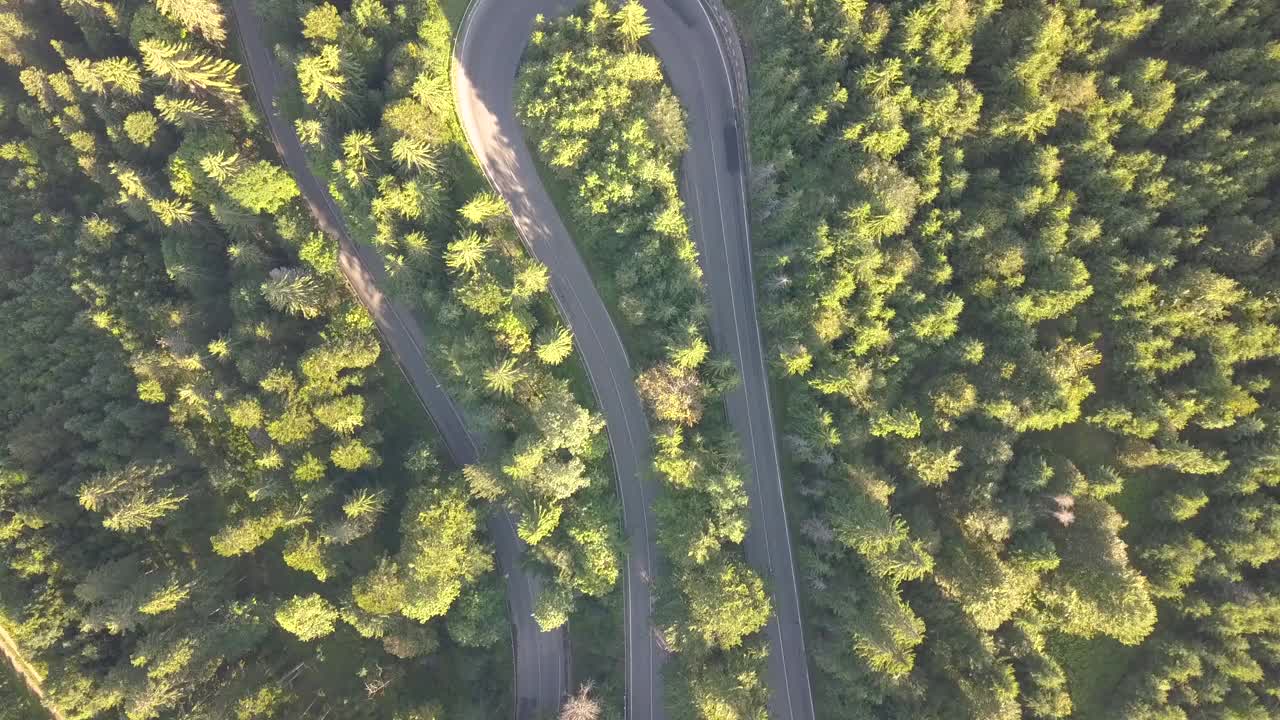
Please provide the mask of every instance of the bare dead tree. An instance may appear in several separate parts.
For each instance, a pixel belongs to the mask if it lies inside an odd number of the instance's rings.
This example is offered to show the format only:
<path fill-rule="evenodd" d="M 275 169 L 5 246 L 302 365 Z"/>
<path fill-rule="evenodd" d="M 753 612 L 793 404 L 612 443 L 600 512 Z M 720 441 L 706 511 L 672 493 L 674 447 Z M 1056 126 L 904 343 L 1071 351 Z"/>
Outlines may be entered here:
<path fill-rule="evenodd" d="M 598 700 L 591 696 L 592 684 L 588 682 L 580 687 L 578 693 L 572 696 L 565 702 L 560 714 L 560 720 L 598 720 L 602 714 L 602 709 Z"/>

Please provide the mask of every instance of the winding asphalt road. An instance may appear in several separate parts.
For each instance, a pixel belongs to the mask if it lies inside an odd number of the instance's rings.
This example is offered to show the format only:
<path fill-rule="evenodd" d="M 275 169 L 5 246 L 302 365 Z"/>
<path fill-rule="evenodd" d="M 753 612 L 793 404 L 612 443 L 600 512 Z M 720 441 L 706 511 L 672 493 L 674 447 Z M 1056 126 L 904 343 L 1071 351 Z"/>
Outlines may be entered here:
<path fill-rule="evenodd" d="M 460 413 L 427 363 L 426 341 L 410 311 L 377 289 L 387 279 L 379 256 L 353 241 L 329 193 L 311 171 L 292 124 L 280 112 L 276 103 L 279 76 L 275 60 L 264 40 L 252 0 L 231 0 L 237 33 L 257 99 L 265 114 L 278 153 L 294 177 L 319 227 L 338 242 L 338 264 L 353 293 L 374 319 L 382 337 L 410 385 L 439 432 L 453 461 L 460 466 L 476 463 L 480 455 L 479 444 L 467 429 Z M 534 603 L 541 589 L 541 578 L 524 570 L 519 561 L 526 551 L 508 512 L 496 507 L 486 521 L 496 547 L 499 563 L 508 582 L 508 603 L 514 629 L 516 687 L 514 692 L 516 720 L 532 720 L 557 713 L 568 688 L 567 638 L 563 628 L 543 633 L 532 618 Z"/>
<path fill-rule="evenodd" d="M 731 355 L 743 381 L 725 400 L 750 470 L 751 527 L 746 542 L 747 558 L 770 582 L 774 613 L 767 630 L 769 641 L 770 718 L 812 720 L 814 713 L 787 518 L 754 291 L 740 119 L 745 100 L 736 96 L 725 41 L 704 0 L 642 0 L 652 24 L 650 40 L 689 116 L 690 150 L 685 159 L 684 177 L 712 309 L 713 340 L 717 350 Z M 576 5 L 570 0 L 472 0 L 455 48 L 453 86 L 462 127 L 491 183 L 506 200 L 525 244 L 552 272 L 552 291 L 574 334 L 605 416 L 623 504 L 629 549 L 626 596 L 627 713 L 631 720 L 664 718 L 660 671 L 663 652 L 652 631 L 649 580 L 658 569 L 651 504 L 656 490 L 647 472 L 652 460 L 648 429 L 623 344 L 576 248 L 538 176 L 513 105 L 514 80 L 536 16 L 559 16 Z"/>
<path fill-rule="evenodd" d="M 649 582 L 659 573 L 655 525 L 650 505 L 658 492 L 650 473 L 652 463 L 651 436 L 623 343 L 582 259 L 537 174 L 512 105 L 516 71 L 537 14 L 556 15 L 568 11 L 575 4 L 570 0 L 474 0 L 469 7 L 455 45 L 452 79 L 458 114 L 464 131 L 485 174 L 508 205 L 521 238 L 532 254 L 550 269 L 552 294 L 572 332 L 604 416 L 622 504 L 627 546 L 624 604 L 626 659 L 626 715 L 633 720 L 654 720 L 665 717 L 660 669 L 665 655 L 651 620 L 653 605 Z"/>

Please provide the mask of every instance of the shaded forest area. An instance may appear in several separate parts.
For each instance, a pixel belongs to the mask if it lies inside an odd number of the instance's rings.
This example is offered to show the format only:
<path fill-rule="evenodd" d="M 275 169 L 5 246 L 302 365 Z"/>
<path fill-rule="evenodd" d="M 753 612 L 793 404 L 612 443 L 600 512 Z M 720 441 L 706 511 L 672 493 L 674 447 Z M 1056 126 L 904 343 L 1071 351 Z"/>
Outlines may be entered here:
<path fill-rule="evenodd" d="M 481 512 L 461 472 L 443 471 L 431 448 L 429 424 L 380 347 L 372 320 L 352 299 L 337 272 L 335 244 L 315 228 L 290 177 L 277 163 L 228 40 L 228 18 L 216 0 L 129 2 L 79 0 L 60 3 L 0 2 L 0 225 L 6 229 L 0 270 L 0 371 L 9 385 L 0 398 L 0 544 L 0 620 L 42 677 L 46 697 L 69 718 L 387 718 L 490 717 L 510 713 L 510 652 L 503 589 L 479 523 Z"/>
<path fill-rule="evenodd" d="M 1280 715 L 1280 397 L 1273 386 L 1280 335 L 1275 236 L 1280 230 L 1280 7 L 1269 0 L 730 0 L 748 48 L 751 83 L 751 190 L 762 318 L 775 368 L 818 711 L 828 718 L 1269 719 Z M 297 129 L 359 238 L 379 249 L 395 289 L 426 321 L 434 363 L 489 446 L 484 463 L 458 472 L 440 467 L 425 420 L 339 277 L 333 242 L 317 230 L 267 141 L 218 0 L 0 0 L 0 378 L 0 619 L 67 718 L 488 718 L 509 715 L 510 658 L 503 590 L 479 521 L 491 500 L 512 508 L 535 563 L 552 580 L 536 619 L 587 630 L 574 655 L 603 698 L 620 698 L 619 527 L 603 427 L 547 289 L 547 271 L 524 253 L 499 198 L 483 191 L 455 122 L 448 78 L 452 21 L 434 0 L 323 4 L 260 0 L 294 80 Z M 660 619 L 673 650 L 675 717 L 759 718 L 763 704 L 763 587 L 737 555 L 746 519 L 738 460 L 715 399 L 734 379 L 708 350 L 696 262 L 675 183 L 684 119 L 643 42 L 647 26 L 633 5 L 591 5 L 574 19 L 538 28 L 525 74 L 522 109 L 541 158 L 565 192 L 585 251 L 627 266 L 601 279 L 637 358 L 668 496 L 661 511 L 662 545 L 674 564 Z"/>
<path fill-rule="evenodd" d="M 1280 403 L 1273 385 L 1280 346 L 1275 238 L 1279 230 L 1280 8 L 1264 0 L 987 1 L 731 0 L 750 55 L 752 195 L 763 316 L 782 397 L 801 564 L 819 715 L 832 718 L 1274 718 L 1280 714 Z"/>

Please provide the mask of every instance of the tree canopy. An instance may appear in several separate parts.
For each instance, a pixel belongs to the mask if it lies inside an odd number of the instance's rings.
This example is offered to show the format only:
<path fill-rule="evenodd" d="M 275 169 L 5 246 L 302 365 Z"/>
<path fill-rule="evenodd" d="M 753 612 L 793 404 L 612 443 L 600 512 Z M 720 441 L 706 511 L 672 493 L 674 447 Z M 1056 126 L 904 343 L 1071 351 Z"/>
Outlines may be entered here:
<path fill-rule="evenodd" d="M 337 270 L 336 244 L 316 227 L 290 174 L 279 165 L 240 65 L 230 56 L 223 4 L 212 0 L 160 0 L 126 3 L 92 1 L 0 5 L 0 33 L 11 46 L 0 53 L 0 222 L 7 230 L 0 266 L 0 371 L 12 385 L 0 398 L 0 616 L 18 651 L 39 671 L 47 703 L 69 718 L 395 717 L 432 705 L 461 717 L 503 713 L 507 633 L 471 632 L 465 647 L 441 643 L 447 618 L 490 597 L 495 580 L 489 548 L 461 471 L 442 471 L 432 459 L 433 432 L 383 352 L 372 319 L 347 291 Z M 367 578 L 384 579 L 386 588 L 416 593 L 392 612 L 384 598 L 369 599 Z M 414 657 L 448 668 L 440 686 L 418 683 Z M 458 558 L 418 573 L 423 553 Z M 356 2 L 374 17 L 381 2 Z"/>
<path fill-rule="evenodd" d="M 737 439 L 730 432 L 723 404 L 716 402 L 733 382 L 730 362 L 712 355 L 706 324 L 707 310 L 699 262 L 677 180 L 681 156 L 687 147 L 685 111 L 666 83 L 660 61 L 641 44 L 652 28 L 640 2 L 611 5 L 597 1 L 564 18 L 537 24 L 517 79 L 516 106 L 539 158 L 562 197 L 575 239 L 626 338 L 637 371 L 636 386 L 652 417 L 656 471 L 665 488 L 656 501 L 660 548 L 671 562 L 671 577 L 659 580 L 657 618 L 667 648 L 677 653 L 668 670 L 668 705 L 682 713 L 689 706 L 674 698 L 719 691 L 722 696 L 704 698 L 705 706 L 733 705 L 752 718 L 764 712 L 762 632 L 771 610 L 762 579 L 742 559 L 748 507 Z M 725 677 L 735 672 L 751 689 L 731 692 L 726 685 L 697 686 L 699 672 Z"/>
<path fill-rule="evenodd" d="M 1227 631 L 1221 620 L 1237 602 L 1274 603 L 1274 483 L 1263 479 L 1275 421 L 1273 382 L 1280 324 L 1275 297 L 1277 106 L 1273 100 L 1278 13 L 1265 2 L 966 3 L 733 0 L 750 59 L 750 192 L 762 319 L 785 404 L 782 442 L 794 465 L 792 515 L 803 545 L 799 553 L 819 717 L 1143 718 L 1268 717 L 1277 714 L 1274 645 L 1280 626 L 1262 613 Z"/>

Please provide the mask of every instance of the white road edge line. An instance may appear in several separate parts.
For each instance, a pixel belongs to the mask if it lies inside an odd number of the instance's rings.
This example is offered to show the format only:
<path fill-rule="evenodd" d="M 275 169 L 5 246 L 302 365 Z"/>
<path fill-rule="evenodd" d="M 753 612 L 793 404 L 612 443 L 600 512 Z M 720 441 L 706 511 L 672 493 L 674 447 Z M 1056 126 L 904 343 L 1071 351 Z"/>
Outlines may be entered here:
<path fill-rule="evenodd" d="M 717 199 L 717 208 L 720 219 L 721 247 L 729 290 L 730 309 L 733 322 L 734 338 L 739 358 L 745 360 L 741 337 L 742 333 L 734 288 L 733 272 L 727 237 L 727 225 L 724 214 L 724 204 L 718 179 L 719 159 L 715 149 L 716 139 L 710 121 L 710 114 L 705 92 L 702 96 L 703 102 L 703 119 L 707 132 Z M 757 498 L 762 501 L 763 497 L 760 491 L 758 447 L 752 415 L 749 391 L 744 379 L 742 387 L 752 465 L 751 475 L 757 490 Z M 783 671 L 784 691 L 790 717 L 794 717 L 794 708 L 791 698 L 790 681 L 785 648 L 779 648 L 778 656 Z M 774 574 L 772 558 L 772 544 L 765 515 L 765 508 L 760 506 L 762 524 L 761 533 L 765 543 L 766 561 L 770 575 Z M 776 602 L 772 614 L 778 625 L 778 643 L 783 645 L 780 616 L 776 612 Z M 701 75 L 702 67 L 695 54 L 694 63 Z M 700 198 L 700 194 L 693 183 L 695 195 Z M 702 229 L 703 223 L 700 217 L 697 225 Z M 704 229 L 704 240 L 709 241 Z"/>
<path fill-rule="evenodd" d="M 398 322 L 406 328 L 405 335 L 417 353 L 429 379 L 436 379 L 430 369 L 426 354 L 413 335 L 412 329 L 404 320 L 391 300 L 372 282 L 373 276 L 369 271 L 362 253 L 362 247 L 352 238 L 344 217 L 337 207 L 326 187 L 313 175 L 322 193 L 322 198 L 339 227 L 333 228 L 341 233 L 340 244 L 342 239 L 346 239 L 353 251 L 348 257 L 355 262 L 351 263 L 357 270 L 370 278 L 368 295 L 369 299 L 387 307 Z M 261 86 L 254 78 L 255 74 L 252 64 L 248 61 L 249 51 L 244 44 L 243 33 L 238 31 L 237 34 L 241 48 L 245 55 L 245 66 L 260 104 L 265 112 L 274 117 L 284 125 L 285 119 L 280 112 L 273 97 L 268 100 L 261 92 Z M 426 400 L 413 382 L 407 369 L 403 366 L 392 347 L 392 358 L 410 386 L 428 418 L 436 428 L 447 448 L 447 436 L 436 420 Z M 444 397 L 457 420 L 474 458 L 480 457 L 479 449 L 471 433 L 467 429 L 462 417 L 450 394 L 445 393 Z M 272 84 L 278 86 L 279 81 L 277 64 L 272 56 L 268 69 Z M 525 573 L 524 580 L 525 589 L 530 599 L 530 606 L 534 607 L 534 595 L 529 576 Z M 517 539 L 518 548 L 519 536 L 511 519 L 510 512 L 503 508 L 501 513 Z M 540 691 L 542 685 L 542 664 L 534 662 L 538 678 L 537 685 Z M 513 699 L 518 713 L 519 690 L 518 685 L 513 690 Z M 271 126 L 271 117 L 266 117 L 267 133 L 274 135 Z M 361 294 L 347 277 L 347 281 L 357 298 Z M 241 18 L 233 5 L 233 19 L 238 24 Z M 559 698 L 563 697 L 563 678 L 559 678 Z M 391 337 L 394 333 L 385 333 L 387 346 L 392 346 Z M 369 310 L 377 321 L 376 314 Z"/>
<path fill-rule="evenodd" d="M 641 524 L 648 567 L 653 570 L 652 544 L 648 535 L 649 504 L 644 497 L 644 487 L 641 475 L 637 474 L 636 480 L 642 503 L 642 509 L 645 519 Z M 486 0 L 471 0 L 461 22 L 462 28 L 462 37 L 460 41 L 461 52 L 465 55 L 470 42 L 472 26 L 470 21 L 474 10 Z M 630 659 L 630 647 L 633 643 L 632 628 L 634 622 L 633 609 L 630 600 L 630 587 L 624 589 L 624 603 L 626 616 L 626 657 Z M 601 398 L 598 384 L 589 364 L 584 359 L 583 365 L 586 370 L 598 400 Z M 457 77 L 453 70 L 459 54 L 455 51 L 450 67 L 455 98 L 458 96 Z M 629 681 L 626 694 L 628 710 L 627 716 L 631 718 L 634 699 L 633 694 L 628 690 L 635 685 Z M 615 482 L 619 483 L 623 482 L 622 474 L 618 467 L 617 452 L 611 452 L 615 473 Z M 481 160 L 480 165 L 490 184 L 495 189 L 499 188 L 486 164 Z M 473 148 L 478 146 L 470 136 L 470 129 L 467 123 L 460 121 L 464 134 Z M 532 253 L 532 245 L 518 224 L 513 222 L 527 249 Z M 569 316 L 558 296 L 551 293 L 562 315 L 566 320 Z M 655 653 L 652 649 L 649 654 L 650 676 L 657 677 L 653 667 Z M 635 446 L 629 423 L 623 413 L 628 439 Z M 606 311 L 606 317 L 620 345 L 620 335 Z M 651 625 L 653 599 L 651 590 L 648 595 L 650 625 Z M 621 393 L 610 368 L 611 379 L 615 382 L 615 392 L 621 404 Z M 625 535 L 626 529 L 626 502 L 621 502 Z M 594 326 L 587 323 L 598 344 L 603 348 Z M 651 703 L 651 719 L 656 716 L 656 709 L 662 702 Z M 455 112 L 461 117 L 464 108 L 459 104 L 455 104 Z M 581 308 L 581 303 L 571 285 L 568 287 L 574 294 L 574 299 Z M 654 643 L 651 634 L 646 632 L 652 647 Z M 630 567 L 632 559 L 628 552 L 627 566 Z M 631 571 L 629 570 L 626 579 L 629 586 Z M 629 672 L 635 672 L 629 662 Z M 575 345 L 577 342 L 577 333 L 575 332 Z M 638 473 L 644 471 L 637 467 Z"/>
<path fill-rule="evenodd" d="M 790 566 L 793 590 L 795 594 L 801 656 L 807 662 L 800 598 L 795 577 L 795 566 L 790 544 L 789 522 L 785 508 L 785 493 L 782 484 L 778 452 L 775 444 L 773 457 L 780 498 L 784 504 L 782 515 L 784 530 L 787 534 L 785 545 Z M 750 240 L 750 224 L 747 206 L 747 193 L 745 177 L 746 158 L 744 154 L 739 163 L 739 180 L 742 203 L 743 232 L 747 242 L 747 256 L 749 276 L 749 284 L 753 309 L 758 307 L 755 291 L 753 260 L 754 249 Z M 697 1 L 714 38 L 728 84 L 730 101 L 736 111 L 746 113 L 747 109 L 740 106 L 734 92 L 735 83 L 719 33 L 703 0 Z M 769 411 L 767 421 L 771 442 L 776 438 L 769 389 L 769 376 L 765 367 L 762 334 L 757 332 L 760 369 L 763 377 L 766 406 Z M 735 127 L 738 131 L 740 145 L 743 150 L 749 141 L 744 135 L 742 125 L 735 116 Z M 809 706 L 813 705 L 811 682 L 807 670 L 805 676 L 809 698 Z M 781 621 L 779 617 L 779 642 L 782 636 Z"/>

